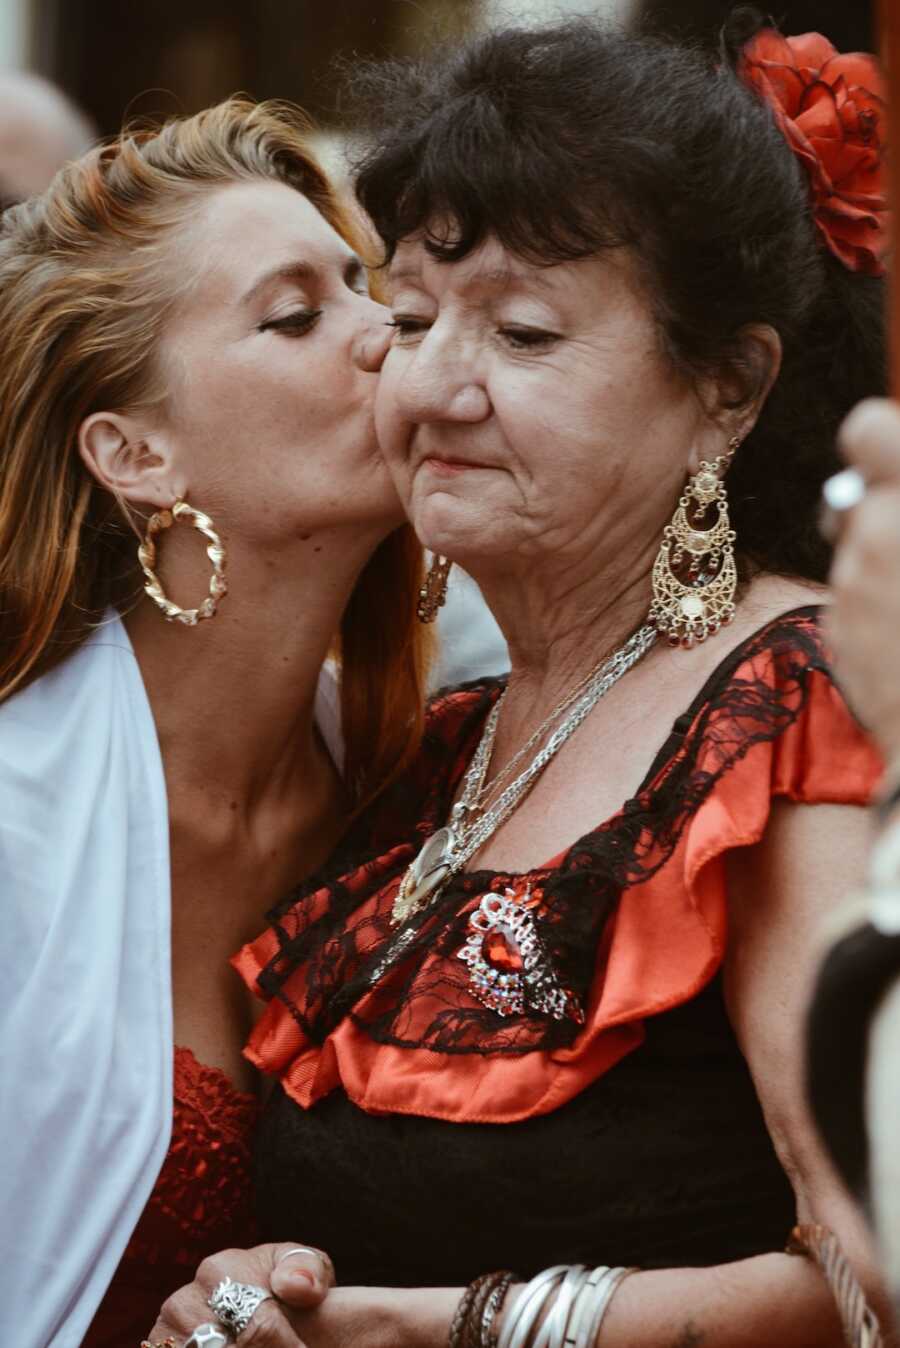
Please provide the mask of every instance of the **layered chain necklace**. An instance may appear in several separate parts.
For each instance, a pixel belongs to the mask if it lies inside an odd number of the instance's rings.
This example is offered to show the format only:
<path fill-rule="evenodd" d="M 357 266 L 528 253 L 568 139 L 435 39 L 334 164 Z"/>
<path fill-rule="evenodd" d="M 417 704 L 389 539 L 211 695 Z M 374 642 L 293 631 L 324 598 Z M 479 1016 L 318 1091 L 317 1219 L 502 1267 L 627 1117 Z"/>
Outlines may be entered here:
<path fill-rule="evenodd" d="M 647 624 L 634 633 L 623 646 L 599 664 L 572 689 L 488 785 L 486 781 L 504 695 L 497 702 L 488 717 L 480 741 L 466 773 L 459 801 L 453 807 L 449 822 L 430 836 L 404 875 L 392 909 L 392 922 L 399 926 L 425 906 L 456 873 L 460 872 L 518 807 L 550 761 L 587 717 L 596 704 L 650 649 L 658 637 L 656 627 Z M 561 715 L 565 717 L 523 770 L 500 791 L 514 769 L 540 741 Z"/>

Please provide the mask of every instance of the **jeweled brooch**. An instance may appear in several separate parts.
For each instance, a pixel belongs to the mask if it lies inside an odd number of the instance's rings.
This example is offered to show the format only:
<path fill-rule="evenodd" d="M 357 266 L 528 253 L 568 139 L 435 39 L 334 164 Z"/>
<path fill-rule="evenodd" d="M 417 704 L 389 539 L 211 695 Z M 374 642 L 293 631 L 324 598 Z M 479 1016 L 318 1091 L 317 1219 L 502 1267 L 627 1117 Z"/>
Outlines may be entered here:
<path fill-rule="evenodd" d="M 530 883 L 522 891 L 508 886 L 503 891 L 484 894 L 469 917 L 466 940 L 456 955 L 469 967 L 469 991 L 483 1005 L 505 1017 L 532 1011 L 560 1020 L 568 1017 L 583 1024 L 584 1014 L 574 995 L 561 984 L 546 954 L 535 924 L 533 912 L 543 898 L 541 890 L 532 890 Z"/>

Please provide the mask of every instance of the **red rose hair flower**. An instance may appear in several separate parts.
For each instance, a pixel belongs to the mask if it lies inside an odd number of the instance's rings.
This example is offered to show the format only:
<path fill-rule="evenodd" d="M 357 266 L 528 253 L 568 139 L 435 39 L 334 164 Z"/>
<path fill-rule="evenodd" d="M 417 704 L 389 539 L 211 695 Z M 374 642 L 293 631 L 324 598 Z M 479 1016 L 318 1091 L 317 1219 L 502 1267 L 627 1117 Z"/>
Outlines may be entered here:
<path fill-rule="evenodd" d="M 884 274 L 888 239 L 885 156 L 887 127 L 885 82 L 876 59 L 864 53 L 840 55 L 828 40 L 816 32 L 788 38 L 769 28 L 761 30 L 743 49 L 738 75 L 769 103 L 788 142 L 803 163 L 810 178 L 816 225 L 828 249 L 852 270 L 872 275 Z"/>

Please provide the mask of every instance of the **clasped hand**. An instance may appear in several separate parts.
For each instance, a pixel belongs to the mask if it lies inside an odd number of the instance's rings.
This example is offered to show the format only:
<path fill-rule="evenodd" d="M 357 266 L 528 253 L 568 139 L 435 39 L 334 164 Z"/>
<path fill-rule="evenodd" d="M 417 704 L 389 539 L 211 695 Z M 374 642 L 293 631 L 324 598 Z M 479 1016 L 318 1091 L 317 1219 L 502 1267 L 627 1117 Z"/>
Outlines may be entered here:
<path fill-rule="evenodd" d="M 178 1290 L 166 1301 L 147 1340 L 154 1345 L 171 1337 L 180 1348 L 198 1325 L 216 1321 L 207 1301 L 214 1289 L 225 1277 L 269 1291 L 272 1297 L 260 1303 L 238 1342 L 240 1348 L 430 1348 L 445 1343 L 448 1329 L 462 1289 L 404 1289 L 336 1286 L 334 1268 L 327 1254 L 309 1247 L 284 1242 L 223 1251 L 203 1261 L 192 1283 Z"/>

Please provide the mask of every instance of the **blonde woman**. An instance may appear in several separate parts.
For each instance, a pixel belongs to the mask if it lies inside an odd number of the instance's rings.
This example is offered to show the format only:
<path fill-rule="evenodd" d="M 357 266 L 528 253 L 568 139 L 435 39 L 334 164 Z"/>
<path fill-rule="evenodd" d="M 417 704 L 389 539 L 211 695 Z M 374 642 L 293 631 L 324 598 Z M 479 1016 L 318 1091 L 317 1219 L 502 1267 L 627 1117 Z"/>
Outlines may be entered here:
<path fill-rule="evenodd" d="M 285 109 L 233 101 L 154 133 L 130 134 L 70 165 L 45 194 L 5 213 L 0 238 L 0 865 L 5 931 L 2 966 L 4 1025 L 0 1183 L 0 1342 L 30 1348 L 137 1343 L 161 1301 L 211 1249 L 252 1241 L 247 1163 L 256 1105 L 252 1073 L 239 1051 L 251 1024 L 251 1002 L 227 966 L 227 956 L 258 929 L 264 914 L 331 851 L 357 805 L 377 792 L 416 747 L 422 657 L 413 614 L 420 555 L 375 445 L 371 407 L 386 328 L 335 195 L 307 150 L 305 124 Z M 319 674 L 338 633 L 343 660 L 341 738 L 336 693 Z"/>

